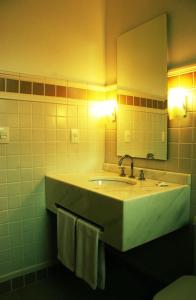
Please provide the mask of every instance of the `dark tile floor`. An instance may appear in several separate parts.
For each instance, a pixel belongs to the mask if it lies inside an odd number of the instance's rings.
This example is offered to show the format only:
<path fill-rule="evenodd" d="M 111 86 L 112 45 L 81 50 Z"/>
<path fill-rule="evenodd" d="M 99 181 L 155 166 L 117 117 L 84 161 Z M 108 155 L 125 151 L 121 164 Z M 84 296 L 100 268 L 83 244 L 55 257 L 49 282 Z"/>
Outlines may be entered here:
<path fill-rule="evenodd" d="M 192 230 L 188 227 L 151 242 L 145 245 L 129 251 L 122 253 L 115 251 L 110 247 L 106 248 L 106 287 L 104 291 L 98 289 L 94 291 L 83 281 L 75 277 L 75 275 L 60 265 L 55 268 L 52 268 L 48 275 L 48 277 L 10 293 L 0 295 L 0 300 L 73 300 L 77 299 L 98 300 L 103 300 L 107 299 L 118 300 L 124 299 L 133 300 L 151 300 L 156 293 L 165 286 L 183 274 L 191 274 L 192 266 Z"/>
<path fill-rule="evenodd" d="M 126 270 L 120 270 L 124 273 L 110 274 L 107 280 L 106 288 L 104 291 L 98 290 L 92 290 L 86 283 L 81 280 L 77 278 L 70 272 L 66 271 L 58 270 L 57 274 L 30 285 L 24 288 L 19 289 L 13 292 L 1 295 L 0 298 L 2 300 L 41 300 L 45 299 L 50 300 L 64 300 L 86 299 L 90 300 L 121 299 L 125 298 L 125 295 L 129 295 L 128 299 L 137 300 L 150 300 L 155 292 L 158 288 L 157 284 L 151 280 L 147 278 L 143 278 L 137 274 L 133 273 L 126 276 Z"/>

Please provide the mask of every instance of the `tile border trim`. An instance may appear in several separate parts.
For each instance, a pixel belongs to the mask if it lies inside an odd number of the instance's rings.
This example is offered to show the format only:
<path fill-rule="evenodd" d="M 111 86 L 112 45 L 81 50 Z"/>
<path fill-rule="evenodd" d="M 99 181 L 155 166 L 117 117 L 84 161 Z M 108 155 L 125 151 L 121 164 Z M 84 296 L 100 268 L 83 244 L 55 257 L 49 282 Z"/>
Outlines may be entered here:
<path fill-rule="evenodd" d="M 122 94 L 118 94 L 117 96 L 117 100 L 118 104 L 130 105 L 131 106 L 143 107 L 148 108 L 165 110 L 167 107 L 167 100 L 161 100 L 146 98 L 141 97 Z"/>
<path fill-rule="evenodd" d="M 83 83 L 69 81 L 52 78 L 45 78 L 37 76 L 23 75 L 6 72 L 0 72 L 0 94 L 1 98 L 16 98 L 22 100 L 27 100 L 27 97 L 43 97 L 47 100 L 48 97 L 55 99 L 54 98 L 61 100 L 69 98 L 69 99 L 92 100 L 99 100 L 105 99 L 105 86 L 97 85 L 91 85 Z"/>

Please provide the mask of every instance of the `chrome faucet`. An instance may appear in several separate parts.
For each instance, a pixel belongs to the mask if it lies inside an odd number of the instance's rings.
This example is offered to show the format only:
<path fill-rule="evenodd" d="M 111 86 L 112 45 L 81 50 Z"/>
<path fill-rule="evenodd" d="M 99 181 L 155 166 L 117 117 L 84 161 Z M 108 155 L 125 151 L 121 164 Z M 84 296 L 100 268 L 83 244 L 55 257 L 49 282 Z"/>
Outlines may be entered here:
<path fill-rule="evenodd" d="M 130 173 L 129 177 L 132 178 L 134 178 L 135 177 L 133 171 L 134 173 L 134 168 L 133 157 L 127 154 L 123 156 L 119 159 L 118 165 L 121 167 L 123 160 L 129 158 L 131 160 Z M 123 176 L 125 175 L 122 175 L 122 171 L 120 176 Z"/>

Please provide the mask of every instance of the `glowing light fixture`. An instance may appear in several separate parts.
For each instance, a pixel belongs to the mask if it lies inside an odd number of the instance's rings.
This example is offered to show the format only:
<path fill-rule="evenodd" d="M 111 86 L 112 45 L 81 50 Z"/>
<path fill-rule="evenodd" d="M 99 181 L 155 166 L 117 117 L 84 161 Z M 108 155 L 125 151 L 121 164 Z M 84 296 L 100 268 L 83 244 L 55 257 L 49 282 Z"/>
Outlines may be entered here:
<path fill-rule="evenodd" d="M 107 100 L 103 101 L 94 101 L 91 105 L 90 109 L 91 113 L 94 117 L 103 117 L 107 116 L 112 118 L 112 119 L 114 122 L 116 118 L 117 102 L 116 100 Z"/>
<path fill-rule="evenodd" d="M 182 88 L 170 88 L 168 94 L 168 108 L 169 118 L 170 120 L 175 118 L 184 117 L 186 116 L 187 103 L 187 99 L 188 95 L 186 90 Z"/>

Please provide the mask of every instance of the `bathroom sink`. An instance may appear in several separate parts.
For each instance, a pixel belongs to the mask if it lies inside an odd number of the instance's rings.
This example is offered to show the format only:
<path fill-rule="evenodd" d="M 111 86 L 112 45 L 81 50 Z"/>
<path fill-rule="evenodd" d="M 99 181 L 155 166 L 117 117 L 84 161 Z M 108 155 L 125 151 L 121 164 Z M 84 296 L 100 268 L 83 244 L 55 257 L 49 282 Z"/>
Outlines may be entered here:
<path fill-rule="evenodd" d="M 92 178 L 88 181 L 97 186 L 113 186 L 118 187 L 132 185 L 136 184 L 136 182 L 132 180 L 127 178 L 111 177 L 94 177 L 96 178 Z"/>
<path fill-rule="evenodd" d="M 92 172 L 94 173 L 51 175 L 46 177 L 46 207 L 52 212 L 57 213 L 57 206 L 61 207 L 86 220 L 103 228 L 101 239 L 109 245 L 121 251 L 126 251 L 153 240 L 178 229 L 189 223 L 189 212 L 190 202 L 189 204 L 190 190 L 189 185 L 170 183 L 166 185 L 159 185 L 157 180 L 147 179 L 144 181 L 127 177 L 123 177 L 111 172 Z"/>

